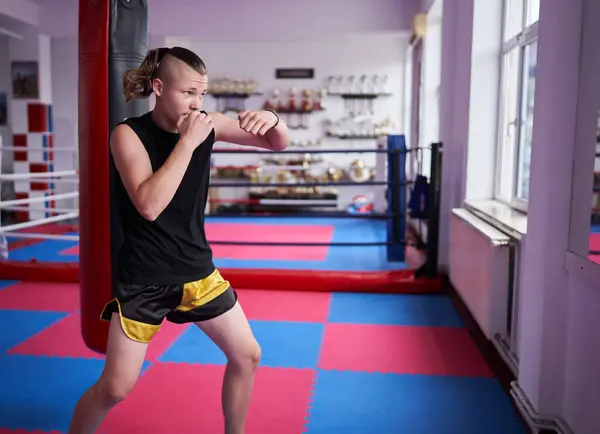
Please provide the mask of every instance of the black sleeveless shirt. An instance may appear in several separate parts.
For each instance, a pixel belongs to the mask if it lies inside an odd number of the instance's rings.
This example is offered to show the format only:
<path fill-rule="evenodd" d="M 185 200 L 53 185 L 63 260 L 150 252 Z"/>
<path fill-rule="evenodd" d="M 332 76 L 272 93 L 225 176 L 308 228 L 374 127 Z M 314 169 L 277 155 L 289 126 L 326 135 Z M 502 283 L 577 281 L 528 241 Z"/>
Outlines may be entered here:
<path fill-rule="evenodd" d="M 120 218 L 123 235 L 123 242 L 118 255 L 118 279 L 124 283 L 148 285 L 162 285 L 181 284 L 202 279 L 211 274 L 215 269 L 211 249 L 207 241 L 204 226 L 204 211 L 206 206 L 209 186 L 211 153 L 215 138 L 214 128 L 205 141 L 195 149 L 185 174 L 172 200 L 155 221 L 147 221 L 136 209 L 117 174 L 115 184 L 115 198 Z M 168 132 L 160 128 L 152 119 L 149 112 L 139 117 L 129 118 L 122 122 L 132 128 L 141 141 L 149 155 L 153 171 L 156 172 L 166 161 L 179 139 L 179 134 Z"/>

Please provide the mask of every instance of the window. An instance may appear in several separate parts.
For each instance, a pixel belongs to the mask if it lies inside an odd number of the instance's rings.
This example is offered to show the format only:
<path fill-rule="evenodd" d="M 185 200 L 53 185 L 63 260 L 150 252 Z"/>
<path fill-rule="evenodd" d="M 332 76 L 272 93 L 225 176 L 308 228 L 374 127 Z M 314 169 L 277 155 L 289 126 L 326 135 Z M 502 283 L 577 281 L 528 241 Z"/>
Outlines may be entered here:
<path fill-rule="evenodd" d="M 498 121 L 498 148 L 496 170 L 496 199 L 509 204 L 515 208 L 526 211 L 529 194 L 529 181 L 536 69 L 537 61 L 537 31 L 539 16 L 540 0 L 505 0 L 504 11 L 501 85 L 500 94 L 500 107 Z"/>

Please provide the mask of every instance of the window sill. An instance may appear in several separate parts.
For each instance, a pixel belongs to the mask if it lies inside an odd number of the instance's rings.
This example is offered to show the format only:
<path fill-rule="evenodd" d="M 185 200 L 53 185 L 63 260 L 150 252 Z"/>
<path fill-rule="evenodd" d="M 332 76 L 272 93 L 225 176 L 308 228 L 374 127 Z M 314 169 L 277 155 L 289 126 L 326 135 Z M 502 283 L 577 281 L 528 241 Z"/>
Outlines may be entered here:
<path fill-rule="evenodd" d="M 471 212 L 494 227 L 517 239 L 521 239 L 527 232 L 527 214 L 514 209 L 504 203 L 494 200 L 486 200 L 482 201 L 465 201 L 464 206 Z"/>

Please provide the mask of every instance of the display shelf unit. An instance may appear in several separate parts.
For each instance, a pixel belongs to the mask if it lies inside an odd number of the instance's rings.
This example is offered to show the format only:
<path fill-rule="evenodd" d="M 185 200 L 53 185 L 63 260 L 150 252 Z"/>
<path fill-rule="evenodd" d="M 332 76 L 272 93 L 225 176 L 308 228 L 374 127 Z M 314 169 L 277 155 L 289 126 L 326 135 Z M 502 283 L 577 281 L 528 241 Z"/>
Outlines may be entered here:
<path fill-rule="evenodd" d="M 250 92 L 252 93 L 244 92 L 210 92 L 206 94 L 216 99 L 231 99 L 235 98 L 240 99 L 246 99 L 252 96 L 259 96 L 263 94 L 262 92 Z"/>
<path fill-rule="evenodd" d="M 213 180 L 222 183 L 248 182 L 248 187 L 224 187 L 214 191 L 213 196 L 219 206 L 212 209 L 212 213 L 230 213 L 234 212 L 255 213 L 283 213 L 290 214 L 314 211 L 338 213 L 342 212 L 355 195 L 363 194 L 371 189 L 359 182 L 349 186 L 351 166 L 351 161 L 339 164 L 339 158 L 324 159 L 319 155 L 311 155 L 311 147 L 307 147 L 305 155 L 298 154 L 296 159 L 266 156 L 245 165 L 234 166 L 221 164 L 213 169 Z M 342 91 L 327 92 L 320 96 L 345 99 L 344 109 L 345 113 L 352 112 L 353 100 L 362 100 L 355 103 L 371 109 L 369 115 L 373 116 L 375 112 L 372 101 L 379 97 L 392 96 L 392 92 L 367 93 L 363 92 L 350 92 Z M 340 139 L 345 142 L 354 141 L 378 141 L 388 135 L 383 133 L 356 134 L 355 130 L 347 133 L 331 134 L 327 131 L 314 149 L 322 148 L 328 142 L 332 142 L 331 147 L 341 146 L 350 148 L 348 154 L 352 154 L 352 144 L 335 144 L 335 140 Z M 327 110 L 327 106 L 316 109 L 304 110 L 299 107 L 291 110 L 279 105 L 275 111 L 287 122 L 289 129 L 307 129 L 308 122 L 306 116 Z M 209 93 L 212 97 L 232 102 L 227 107 L 235 106 L 236 101 L 261 93 L 248 94 L 230 93 Z M 332 186 L 312 187 L 303 187 L 302 183 L 312 182 L 330 182 Z M 269 183 L 290 183 L 289 187 L 258 187 L 251 184 L 265 185 Z M 338 190 L 335 185 L 336 181 L 342 181 L 346 185 Z M 373 179 L 374 168 L 369 164 L 370 180 Z M 301 104 L 302 98 L 297 98 L 297 104 Z"/>
<path fill-rule="evenodd" d="M 386 136 L 386 134 L 374 135 L 368 135 L 346 134 L 341 133 L 337 134 L 333 134 L 329 133 L 325 136 L 338 139 L 347 140 L 375 140 L 380 138 Z"/>
<path fill-rule="evenodd" d="M 328 92 L 327 95 L 332 96 L 338 96 L 344 99 L 374 99 L 380 97 L 391 96 L 394 94 L 390 92 L 375 93 L 343 92 Z"/>
<path fill-rule="evenodd" d="M 219 112 L 224 113 L 232 111 L 237 112 L 245 110 L 245 101 L 252 96 L 257 96 L 262 95 L 262 92 L 210 92 L 206 94 L 216 100 L 216 110 Z"/>
<path fill-rule="evenodd" d="M 335 211 L 338 206 L 338 194 L 334 191 L 326 192 L 298 192 L 297 190 L 282 194 L 278 193 L 276 189 L 266 193 L 252 192 L 249 193 L 249 198 L 254 200 L 248 207 L 248 213 L 302 213 L 312 211 L 326 212 L 327 211 Z"/>
<path fill-rule="evenodd" d="M 234 212 L 255 213 L 292 213 L 314 211 L 342 212 L 354 196 L 365 193 L 365 183 L 374 182 L 375 168 L 360 166 L 348 168 L 342 165 L 336 165 L 335 160 L 324 158 L 319 154 L 311 154 L 309 149 L 306 154 L 284 154 L 266 155 L 254 164 L 244 166 L 226 165 L 212 166 L 212 184 L 217 183 L 221 186 L 211 192 L 211 199 L 220 205 L 211 208 L 211 213 L 230 213 Z M 362 171 L 362 175 L 356 179 L 356 170 Z M 240 182 L 248 184 L 243 187 L 238 186 Z"/>

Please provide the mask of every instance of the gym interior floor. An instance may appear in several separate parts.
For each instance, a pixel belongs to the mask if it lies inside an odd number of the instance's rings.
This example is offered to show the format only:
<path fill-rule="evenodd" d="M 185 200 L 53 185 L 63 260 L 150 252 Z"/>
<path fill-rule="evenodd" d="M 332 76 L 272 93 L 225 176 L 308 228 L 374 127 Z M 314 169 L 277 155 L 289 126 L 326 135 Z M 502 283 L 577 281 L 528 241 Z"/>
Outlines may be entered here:
<path fill-rule="evenodd" d="M 300 291 L 249 290 L 236 287 L 249 320 L 263 350 L 248 421 L 248 434 L 335 433 L 488 434 L 513 434 L 526 432 L 502 387 L 478 349 L 465 322 L 446 295 L 398 295 L 365 293 L 336 293 Z M 97 379 L 103 365 L 102 356 L 85 347 L 79 329 L 79 291 L 76 284 L 41 283 L 6 281 L 0 283 L 0 322 L 6 325 L 0 338 L 0 433 L 65 433 L 72 410 L 82 392 Z M 112 434 L 131 432 L 148 434 L 221 433 L 220 386 L 225 360 L 216 347 L 195 327 L 165 324 L 150 346 L 143 373 L 131 396 L 110 414 L 98 432 Z M 361 270 L 370 271 L 405 268 L 404 264 L 387 264 L 384 247 L 292 247 L 214 246 L 217 267 L 286 268 L 313 270 Z M 287 242 L 384 241 L 384 222 L 351 220 L 245 219 L 218 219 L 208 222 L 208 239 Z M 77 243 L 66 241 L 26 242 L 11 239 L 10 260 L 77 261 Z M 595 228 L 591 244 L 600 250 L 600 228 Z"/>

